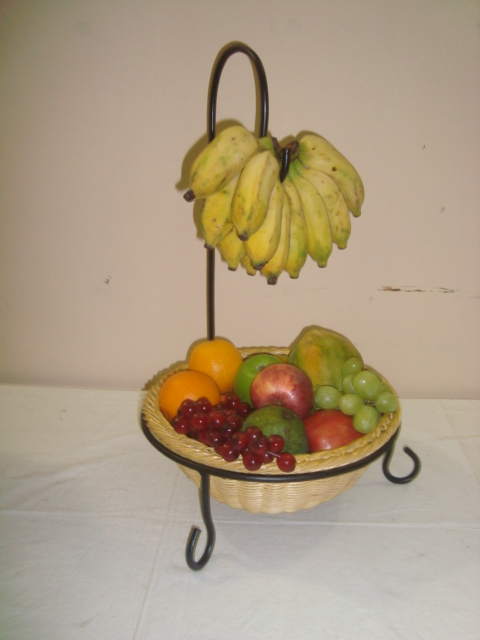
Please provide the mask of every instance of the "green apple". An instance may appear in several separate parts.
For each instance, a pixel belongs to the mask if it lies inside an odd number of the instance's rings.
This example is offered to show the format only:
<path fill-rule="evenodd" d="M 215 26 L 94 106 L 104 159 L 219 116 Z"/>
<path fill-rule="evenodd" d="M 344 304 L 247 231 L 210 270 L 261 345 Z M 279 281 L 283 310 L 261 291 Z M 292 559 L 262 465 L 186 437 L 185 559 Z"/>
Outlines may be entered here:
<path fill-rule="evenodd" d="M 235 376 L 233 386 L 233 391 L 242 401 L 251 405 L 250 390 L 251 385 L 256 375 L 266 367 L 272 364 L 283 363 L 280 357 L 266 353 L 260 353 L 246 358 L 240 366 Z"/>

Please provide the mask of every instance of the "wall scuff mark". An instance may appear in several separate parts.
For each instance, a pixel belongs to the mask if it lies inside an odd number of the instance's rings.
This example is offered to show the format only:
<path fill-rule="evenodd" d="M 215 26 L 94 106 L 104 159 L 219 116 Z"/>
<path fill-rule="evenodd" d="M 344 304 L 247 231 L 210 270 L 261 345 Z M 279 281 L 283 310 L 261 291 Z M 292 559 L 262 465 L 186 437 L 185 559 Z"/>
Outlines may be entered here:
<path fill-rule="evenodd" d="M 396 287 L 388 285 L 385 285 L 377 290 L 384 292 L 403 292 L 426 293 L 457 293 L 457 290 L 450 288 L 440 287 L 436 287 L 432 289 L 422 289 L 411 286 L 402 286 Z"/>

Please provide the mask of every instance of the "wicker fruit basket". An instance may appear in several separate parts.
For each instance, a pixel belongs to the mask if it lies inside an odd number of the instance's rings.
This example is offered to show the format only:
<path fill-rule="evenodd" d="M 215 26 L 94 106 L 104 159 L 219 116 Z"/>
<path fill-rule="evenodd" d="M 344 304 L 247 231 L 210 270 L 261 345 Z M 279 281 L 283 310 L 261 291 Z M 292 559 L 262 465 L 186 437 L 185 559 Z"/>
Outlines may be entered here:
<path fill-rule="evenodd" d="M 210 483 L 210 495 L 218 501 L 237 509 L 244 509 L 252 513 L 263 513 L 274 514 L 284 512 L 292 513 L 302 509 L 309 509 L 334 498 L 348 489 L 361 477 L 368 465 L 349 471 L 341 472 L 341 468 L 358 463 L 375 453 L 394 437 L 400 426 L 401 413 L 400 409 L 392 414 L 384 414 L 373 432 L 357 439 L 347 446 L 327 451 L 296 455 L 297 463 L 296 468 L 289 476 L 336 469 L 339 474 L 305 481 L 279 482 L 259 482 L 228 478 L 212 475 Z M 171 451 L 183 457 L 213 469 L 233 471 L 243 475 L 247 473 L 241 459 L 234 462 L 226 462 L 210 447 L 190 438 L 176 433 L 158 407 L 158 392 L 165 379 L 174 373 L 188 368 L 186 361 L 174 364 L 159 376 L 149 387 L 143 403 L 143 415 L 147 427 L 156 440 Z M 280 356 L 288 356 L 288 349 L 284 347 L 247 347 L 239 349 L 243 358 L 259 353 L 268 353 Z M 271 476 L 280 474 L 276 462 L 264 465 L 254 475 Z M 199 472 L 179 464 L 180 469 L 199 487 L 201 479 Z"/>

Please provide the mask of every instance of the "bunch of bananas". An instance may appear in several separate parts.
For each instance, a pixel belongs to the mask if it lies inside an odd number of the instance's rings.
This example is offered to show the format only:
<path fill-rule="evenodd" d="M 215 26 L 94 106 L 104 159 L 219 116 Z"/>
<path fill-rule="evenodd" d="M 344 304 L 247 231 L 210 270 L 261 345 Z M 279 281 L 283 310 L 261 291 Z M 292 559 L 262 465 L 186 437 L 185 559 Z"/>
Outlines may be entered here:
<path fill-rule="evenodd" d="M 190 176 L 190 188 L 184 195 L 185 200 L 204 199 L 200 221 L 206 249 L 217 247 L 230 270 L 236 270 L 240 264 L 251 276 L 261 271 L 269 284 L 275 284 L 284 270 L 292 278 L 297 278 L 309 255 L 321 268 L 326 266 L 334 244 L 340 249 L 346 248 L 351 231 L 350 213 L 356 217 L 360 216 L 364 197 L 364 188 L 361 178 L 350 162 L 324 138 L 315 134 L 307 134 L 289 144 L 292 153 L 286 177 L 281 175 L 281 163 L 282 151 L 276 139 L 269 136 L 258 139 L 240 124 L 224 129 L 202 151 L 194 161 Z"/>

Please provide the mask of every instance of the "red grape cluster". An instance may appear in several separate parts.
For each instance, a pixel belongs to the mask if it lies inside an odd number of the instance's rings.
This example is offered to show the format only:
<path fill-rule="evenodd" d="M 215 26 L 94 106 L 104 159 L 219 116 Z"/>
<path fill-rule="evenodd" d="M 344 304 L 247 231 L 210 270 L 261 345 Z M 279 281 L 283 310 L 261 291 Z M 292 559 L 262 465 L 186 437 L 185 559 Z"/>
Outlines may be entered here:
<path fill-rule="evenodd" d="M 172 421 L 172 426 L 176 432 L 197 440 L 211 447 L 227 462 L 235 461 L 241 456 L 246 469 L 250 471 L 257 471 L 263 464 L 276 460 L 278 468 L 284 472 L 290 472 L 294 470 L 296 465 L 296 459 L 291 453 L 283 452 L 284 440 L 280 435 L 273 435 L 266 437 L 258 427 L 248 427 L 245 432 L 241 431 L 244 419 L 251 412 L 251 408 L 248 404 L 243 402 L 234 394 L 227 394 L 224 401 L 213 406 L 207 398 L 201 398 L 197 401 L 185 400 L 181 405 L 177 415 Z"/>

